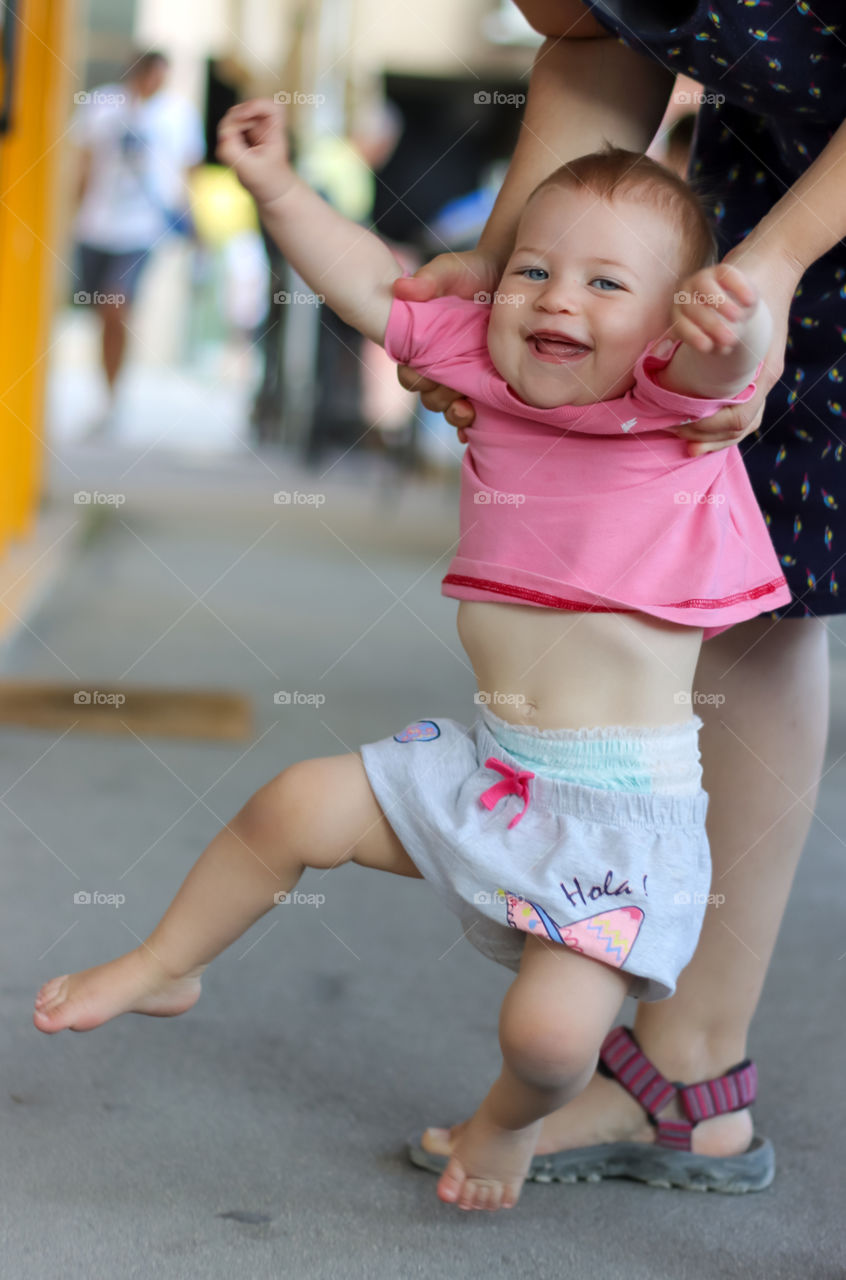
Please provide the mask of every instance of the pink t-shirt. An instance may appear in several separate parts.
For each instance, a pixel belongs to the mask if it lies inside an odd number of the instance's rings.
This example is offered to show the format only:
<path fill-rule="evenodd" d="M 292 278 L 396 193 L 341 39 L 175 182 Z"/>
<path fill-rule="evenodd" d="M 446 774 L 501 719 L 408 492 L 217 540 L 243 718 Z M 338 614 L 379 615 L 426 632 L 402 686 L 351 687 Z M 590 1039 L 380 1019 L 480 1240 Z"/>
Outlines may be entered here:
<path fill-rule="evenodd" d="M 505 602 L 581 611 L 642 612 L 676 623 L 703 627 L 706 640 L 734 624 L 788 603 L 791 597 L 737 445 L 690 458 L 686 442 L 667 428 L 709 416 L 725 404 L 743 404 L 755 395 L 755 382 L 731 400 L 713 401 L 658 387 L 650 374 L 667 364 L 680 343 L 666 339 L 648 345 L 636 364 L 633 386 L 622 397 L 585 406 L 532 407 L 519 398 L 493 366 L 485 342 L 491 307 L 451 296 L 422 303 L 393 300 L 385 340 L 387 354 L 469 397 L 476 412 L 462 464 L 459 547 L 441 586 L 444 594 L 456 598 Z"/>

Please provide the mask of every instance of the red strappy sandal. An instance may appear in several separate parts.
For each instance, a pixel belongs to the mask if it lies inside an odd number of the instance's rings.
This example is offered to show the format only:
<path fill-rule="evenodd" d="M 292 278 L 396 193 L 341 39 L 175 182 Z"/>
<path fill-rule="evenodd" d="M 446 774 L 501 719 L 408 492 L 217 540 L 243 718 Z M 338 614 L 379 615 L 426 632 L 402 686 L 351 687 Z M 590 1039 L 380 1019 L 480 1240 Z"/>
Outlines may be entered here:
<path fill-rule="evenodd" d="M 615 1079 L 642 1104 L 657 1132 L 654 1144 L 624 1141 L 566 1150 L 532 1158 L 528 1179 L 539 1183 L 589 1181 L 623 1177 L 639 1180 L 655 1187 L 721 1192 L 735 1194 L 763 1190 L 773 1182 L 776 1158 L 770 1140 L 756 1135 L 744 1153 L 722 1157 L 699 1155 L 691 1150 L 691 1133 L 696 1124 L 717 1114 L 725 1114 L 748 1107 L 756 1098 L 758 1069 L 749 1058 L 718 1078 L 689 1085 L 668 1082 L 640 1049 L 628 1027 L 616 1027 L 607 1035 L 600 1051 L 600 1072 Z M 422 1134 L 409 1141 L 408 1152 L 413 1164 L 439 1174 L 445 1168 L 449 1158 L 426 1151 L 421 1144 Z M 656 1116 L 677 1094 L 686 1118 L 669 1120 Z"/>

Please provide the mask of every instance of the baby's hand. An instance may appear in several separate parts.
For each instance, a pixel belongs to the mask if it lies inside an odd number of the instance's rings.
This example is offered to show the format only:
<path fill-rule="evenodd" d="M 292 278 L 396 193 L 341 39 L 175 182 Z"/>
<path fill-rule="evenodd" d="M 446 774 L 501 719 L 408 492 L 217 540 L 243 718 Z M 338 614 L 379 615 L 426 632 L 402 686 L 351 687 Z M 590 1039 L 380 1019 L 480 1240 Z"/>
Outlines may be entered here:
<path fill-rule="evenodd" d="M 268 99 L 257 99 L 231 107 L 219 123 L 216 156 L 221 163 L 232 167 L 241 182 L 260 204 L 266 204 L 285 194 L 297 178 L 290 164 L 285 128 L 285 114 L 283 106 Z"/>
<path fill-rule="evenodd" d="M 697 271 L 683 283 L 682 289 L 674 295 L 672 334 L 701 353 L 718 352 L 727 356 L 739 344 L 744 327 L 754 314 L 759 303 L 759 294 L 751 279 L 737 268 L 723 263 Z"/>

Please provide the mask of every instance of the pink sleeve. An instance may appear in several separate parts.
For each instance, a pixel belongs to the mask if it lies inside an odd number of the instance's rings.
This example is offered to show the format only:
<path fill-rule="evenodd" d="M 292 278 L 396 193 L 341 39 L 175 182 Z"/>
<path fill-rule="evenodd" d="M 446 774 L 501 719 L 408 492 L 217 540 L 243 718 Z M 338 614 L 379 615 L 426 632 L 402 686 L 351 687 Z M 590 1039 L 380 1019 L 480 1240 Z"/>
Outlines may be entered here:
<path fill-rule="evenodd" d="M 487 350 L 487 327 L 491 306 L 449 295 L 425 302 L 411 302 L 393 299 L 384 340 L 385 351 L 396 362 L 410 365 L 443 384 L 463 393 L 471 394 L 479 388 L 482 374 L 492 366 Z"/>
<path fill-rule="evenodd" d="M 650 375 L 668 365 L 681 343 L 667 338 L 650 344 L 640 357 L 634 370 L 635 384 L 632 395 L 637 402 L 680 418 L 695 420 L 706 418 L 726 405 L 743 404 L 753 398 L 757 390 L 757 380 L 763 367 L 763 360 L 758 366 L 749 385 L 735 396 L 728 399 L 710 399 L 673 391 L 658 385 Z"/>

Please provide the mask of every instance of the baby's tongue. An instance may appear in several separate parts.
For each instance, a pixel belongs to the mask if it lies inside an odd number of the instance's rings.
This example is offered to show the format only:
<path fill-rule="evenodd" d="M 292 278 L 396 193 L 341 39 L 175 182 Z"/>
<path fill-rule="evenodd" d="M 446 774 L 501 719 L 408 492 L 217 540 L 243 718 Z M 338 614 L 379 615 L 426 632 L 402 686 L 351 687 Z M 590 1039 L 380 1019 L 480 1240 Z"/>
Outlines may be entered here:
<path fill-rule="evenodd" d="M 568 340 L 536 335 L 534 339 L 538 350 L 543 354 L 560 355 L 574 354 L 588 349 L 582 344 L 574 343 Z"/>

